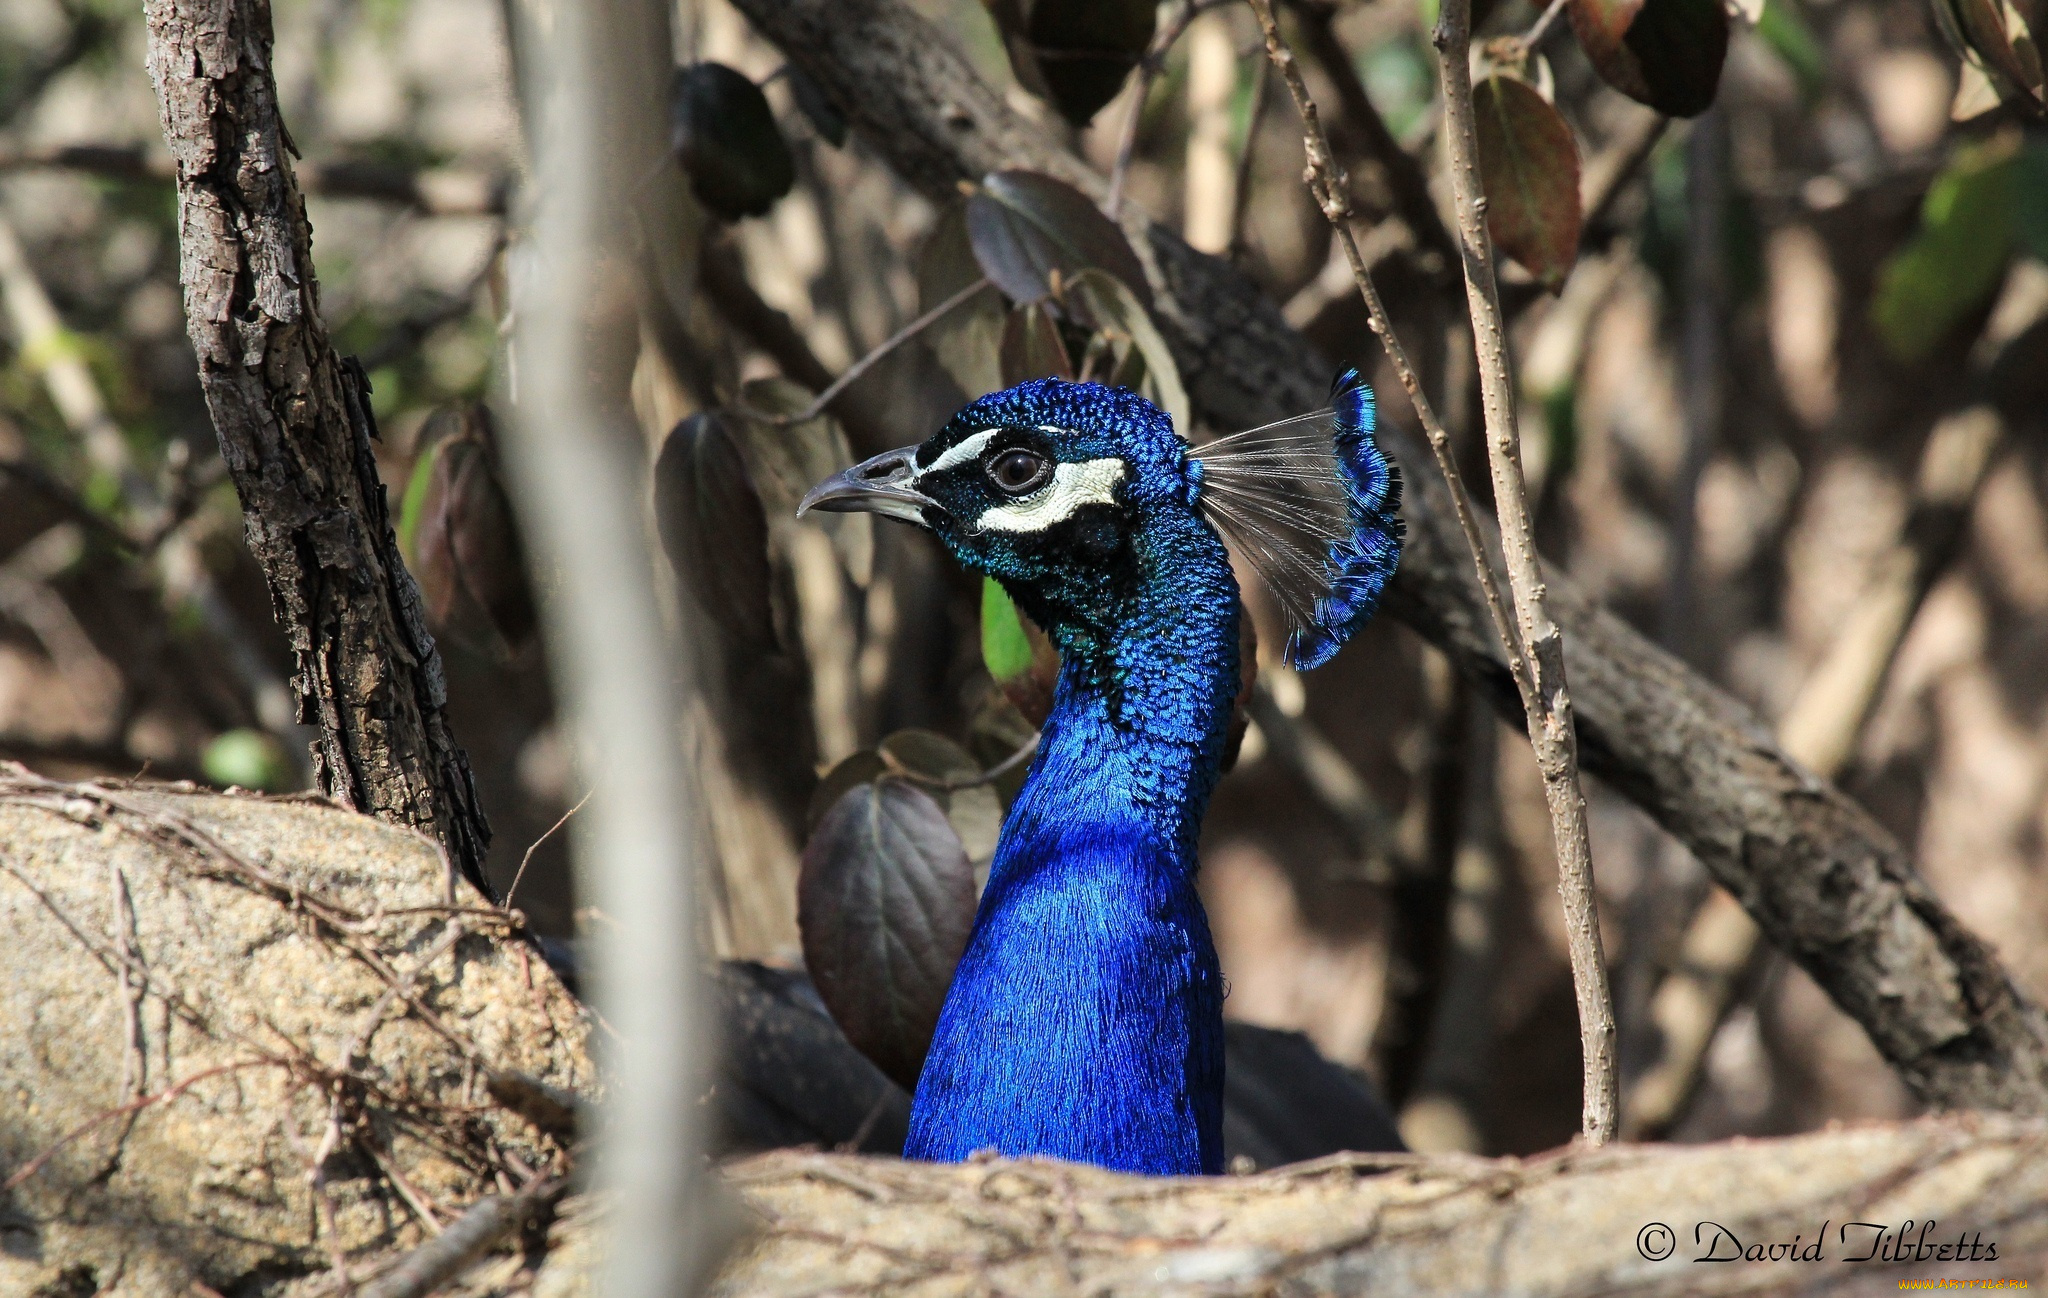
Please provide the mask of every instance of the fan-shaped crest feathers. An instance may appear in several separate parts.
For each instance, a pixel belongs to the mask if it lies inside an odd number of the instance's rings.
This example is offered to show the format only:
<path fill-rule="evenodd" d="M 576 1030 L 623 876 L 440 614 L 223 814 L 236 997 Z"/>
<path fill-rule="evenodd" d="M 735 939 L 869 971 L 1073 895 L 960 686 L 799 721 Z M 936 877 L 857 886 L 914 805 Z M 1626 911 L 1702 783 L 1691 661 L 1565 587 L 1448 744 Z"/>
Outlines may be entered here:
<path fill-rule="evenodd" d="M 1304 671 L 1326 663 L 1375 610 L 1398 562 L 1402 536 L 1399 473 L 1376 444 L 1374 395 L 1355 369 L 1346 369 L 1335 379 L 1329 408 L 1215 440 L 1198 449 L 1201 509 L 1271 589 L 1291 628 L 1286 660 Z"/>

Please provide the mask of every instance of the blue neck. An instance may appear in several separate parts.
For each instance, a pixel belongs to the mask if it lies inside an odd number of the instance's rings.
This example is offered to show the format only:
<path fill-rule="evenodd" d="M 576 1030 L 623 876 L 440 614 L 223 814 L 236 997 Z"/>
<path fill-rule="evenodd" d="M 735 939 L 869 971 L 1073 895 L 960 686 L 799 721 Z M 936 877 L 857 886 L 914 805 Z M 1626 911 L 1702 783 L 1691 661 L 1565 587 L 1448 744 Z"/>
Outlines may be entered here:
<path fill-rule="evenodd" d="M 1238 594 L 1222 544 L 1193 514 L 1174 513 L 1144 527 L 1134 582 L 1101 626 L 1052 625 L 1065 661 L 1038 755 L 1006 822 L 970 941 L 955 977 L 914 1099 L 907 1156 L 950 1162 L 987 1147 L 1009 1155 L 1048 1155 L 1158 1175 L 1221 1171 L 1222 989 L 1216 955 L 1194 882 L 1199 827 L 1215 782 L 1238 676 Z"/>

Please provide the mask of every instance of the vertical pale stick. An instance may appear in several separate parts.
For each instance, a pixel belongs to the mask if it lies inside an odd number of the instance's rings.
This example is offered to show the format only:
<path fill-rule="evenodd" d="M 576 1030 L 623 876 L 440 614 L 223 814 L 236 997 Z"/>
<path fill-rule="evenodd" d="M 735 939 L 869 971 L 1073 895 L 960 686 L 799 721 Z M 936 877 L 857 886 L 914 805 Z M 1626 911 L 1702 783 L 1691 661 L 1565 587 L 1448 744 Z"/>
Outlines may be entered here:
<path fill-rule="evenodd" d="M 524 519 L 545 570 L 561 573 L 543 607 L 558 693 L 571 719 L 591 804 L 572 826 L 580 898 L 607 918 L 594 928 L 591 998 L 617 1033 L 593 1179 L 612 1204 L 612 1235 L 603 1293 L 612 1298 L 664 1298 L 693 1291 L 709 1250 L 698 1116 L 706 1059 L 693 906 L 696 796 L 679 753 L 679 699 L 687 696 L 687 663 L 664 633 L 655 602 L 640 438 L 622 394 L 593 391 L 592 375 L 626 373 L 595 331 L 605 241 L 617 232 L 616 197 L 647 161 L 630 142 L 659 137 L 659 122 L 621 121 L 635 112 L 659 113 L 661 96 L 621 93 L 642 70 L 620 52 L 671 50 L 666 7 L 657 0 L 590 0 L 554 7 L 549 39 L 534 42 L 537 231 L 517 312 L 518 419 L 507 447 Z"/>

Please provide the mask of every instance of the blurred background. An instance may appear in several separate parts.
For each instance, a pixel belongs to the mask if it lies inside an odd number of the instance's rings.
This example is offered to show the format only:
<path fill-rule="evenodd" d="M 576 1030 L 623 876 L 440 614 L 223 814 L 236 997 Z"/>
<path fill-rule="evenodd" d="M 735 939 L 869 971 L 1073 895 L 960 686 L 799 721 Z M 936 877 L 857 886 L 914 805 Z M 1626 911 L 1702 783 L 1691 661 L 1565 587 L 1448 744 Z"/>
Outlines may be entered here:
<path fill-rule="evenodd" d="M 1544 550 L 1587 591 L 1759 711 L 1909 847 L 1939 894 L 2039 1000 L 2048 996 L 2048 329 L 2048 141 L 1949 49 L 1925 0 L 1774 0 L 1736 20 L 1713 109 L 1671 124 L 1605 85 L 1562 20 L 1546 29 L 1526 72 L 1572 128 L 1589 198 L 1584 240 L 1558 292 L 1507 268 L 1526 455 Z M 959 222 L 896 179 L 723 0 L 681 0 L 677 65 L 724 64 L 759 92 L 695 75 L 679 83 L 666 207 L 623 194 L 641 252 L 616 266 L 622 327 L 642 337 L 630 389 L 648 444 L 678 616 L 708 627 L 701 699 L 680 719 L 708 795 L 707 941 L 719 955 L 800 967 L 795 882 L 809 825 L 884 740 L 930 762 L 998 763 L 1032 731 L 985 657 L 982 589 L 910 529 L 855 516 L 795 523 L 801 489 L 851 458 L 922 438 L 963 401 L 1033 365 L 997 304 L 954 312 L 862 373 L 825 419 L 773 422 L 959 287 Z M 175 199 L 145 68 L 141 7 L 112 0 L 0 0 L 0 755 L 59 776 L 136 775 L 283 791 L 304 785 L 304 746 L 283 687 L 291 668 L 219 460 L 182 322 Z M 1325 1055 L 1374 1078 L 1415 1148 L 1529 1153 L 1578 1129 L 1578 1041 L 1547 816 L 1530 750 L 1413 632 L 1385 617 L 1311 677 L 1284 671 L 1278 613 L 1251 595 L 1265 686 L 1205 829 L 1203 885 L 1238 1020 L 1305 1031 Z M 308 195 L 326 324 L 371 375 L 383 475 L 447 662 L 452 721 L 496 833 L 490 873 L 541 932 L 570 938 L 605 918 L 577 905 L 556 823 L 578 798 L 531 606 L 554 577 L 526 564 L 496 476 L 491 415 L 518 390 L 509 338 L 523 258 L 521 42 L 547 23 L 540 0 L 277 0 L 278 82 Z M 1033 69 L 978 0 L 918 0 L 995 86 L 1108 175 L 1127 146 L 1122 199 L 1247 269 L 1327 359 L 1366 366 L 1386 420 L 1410 421 L 1325 222 L 1303 189 L 1299 124 L 1243 6 L 1159 6 L 1155 64 L 1078 124 L 1023 86 Z M 1697 864 L 1616 794 L 1591 782 L 1595 864 L 1622 1028 L 1625 1088 L 1699 1039 L 1667 1100 L 1632 1094 L 1639 1132 L 1692 1141 L 1907 1114 L 1913 1103 L 1862 1035 L 1803 974 L 1731 930 Z M 1296 6 L 1305 69 L 1345 161 L 1380 285 L 1480 489 L 1486 481 L 1461 290 L 1400 180 L 1341 107 L 1360 90 L 1443 206 L 1429 0 Z M 990 850 L 1003 785 L 946 807 L 972 857 Z M 1507 0 L 1482 8 L 1481 36 L 1528 32 L 1539 10 Z"/>

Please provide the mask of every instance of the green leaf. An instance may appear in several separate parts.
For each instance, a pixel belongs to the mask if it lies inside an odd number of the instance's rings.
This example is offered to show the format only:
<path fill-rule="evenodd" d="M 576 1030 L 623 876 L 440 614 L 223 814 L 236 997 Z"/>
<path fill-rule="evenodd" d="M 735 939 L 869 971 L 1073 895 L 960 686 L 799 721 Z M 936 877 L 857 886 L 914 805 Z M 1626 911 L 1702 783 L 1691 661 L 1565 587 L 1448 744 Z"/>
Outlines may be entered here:
<path fill-rule="evenodd" d="M 1617 90 L 1670 116 L 1696 117 L 1713 103 L 1730 36 L 1723 0 L 1570 0 L 1568 11 L 1574 31 L 1598 74 Z"/>
<path fill-rule="evenodd" d="M 1019 612 L 1003 587 L 993 577 L 984 577 L 981 613 L 981 639 L 984 662 L 992 678 L 1001 683 L 1023 676 L 1031 670 L 1033 663 L 1033 649 L 1024 629 Z"/>
<path fill-rule="evenodd" d="M 1988 301 L 2001 284 L 2016 242 L 2022 157 L 2016 135 L 1961 150 L 1934 182 L 1924 200 L 1920 232 L 1881 267 L 1872 306 L 1873 323 L 1890 351 L 1901 360 L 1916 361 L 1929 356 L 1957 324 Z"/>
<path fill-rule="evenodd" d="M 1060 668 L 1059 654 L 1041 630 L 1027 622 L 1000 584 L 985 577 L 982 610 L 982 639 L 984 662 L 1001 692 L 1033 728 L 1043 724 L 1049 712 Z"/>
<path fill-rule="evenodd" d="M 417 538 L 421 519 L 434 471 L 434 462 L 442 443 L 436 441 L 423 448 L 416 458 L 402 499 L 397 534 L 401 553 L 416 571 L 419 564 Z"/>
<path fill-rule="evenodd" d="M 206 747 L 201 756 L 201 768 L 208 779 L 216 784 L 272 792 L 288 790 L 293 782 L 291 767 L 281 746 L 273 736 L 257 730 L 237 729 L 217 735 Z"/>
<path fill-rule="evenodd" d="M 1561 289 L 1577 257 L 1582 218 L 1579 195 L 1580 162 L 1573 134 L 1561 115 L 1533 86 L 1518 78 L 1495 74 L 1482 81 L 1474 90 L 1478 150 L 1489 232 L 1500 249 L 1526 268 L 1553 293 Z"/>
<path fill-rule="evenodd" d="M 1810 105 L 1819 98 L 1826 85 L 1826 54 L 1807 21 L 1797 0 L 1767 0 L 1756 27 L 1757 35 L 1792 71 L 1801 91 L 1802 99 Z"/>

